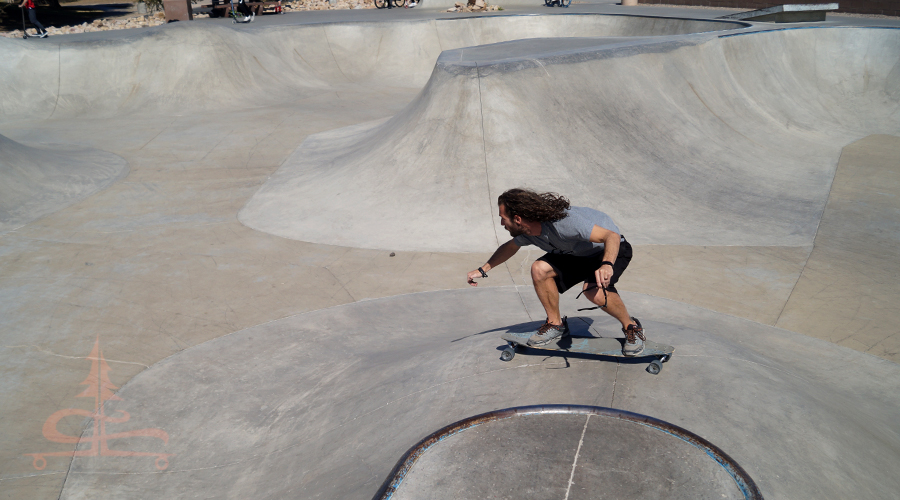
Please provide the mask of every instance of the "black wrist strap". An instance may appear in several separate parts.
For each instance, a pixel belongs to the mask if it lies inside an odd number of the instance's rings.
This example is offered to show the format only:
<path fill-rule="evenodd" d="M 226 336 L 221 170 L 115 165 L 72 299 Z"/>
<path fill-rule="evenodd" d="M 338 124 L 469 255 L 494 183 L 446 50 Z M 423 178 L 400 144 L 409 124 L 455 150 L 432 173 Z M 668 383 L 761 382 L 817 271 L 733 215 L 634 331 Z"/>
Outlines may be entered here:
<path fill-rule="evenodd" d="M 481 268 L 483 267 L 479 267 L 478 270 L 481 274 L 483 278 L 487 278 L 488 276 L 486 272 Z"/>
<path fill-rule="evenodd" d="M 576 296 L 576 300 L 585 292 L 592 289 L 597 288 L 602 288 L 604 296 L 604 304 L 593 307 L 579 308 L 578 311 L 594 310 L 595 309 L 601 308 L 605 310 L 608 304 L 608 297 L 606 287 L 602 285 L 597 285 L 596 283 L 592 283 L 584 289 Z"/>
<path fill-rule="evenodd" d="M 610 267 L 614 267 L 614 264 L 611 262 L 607 261 L 603 261 L 602 260 L 600 268 L 601 267 L 605 265 L 609 265 Z"/>

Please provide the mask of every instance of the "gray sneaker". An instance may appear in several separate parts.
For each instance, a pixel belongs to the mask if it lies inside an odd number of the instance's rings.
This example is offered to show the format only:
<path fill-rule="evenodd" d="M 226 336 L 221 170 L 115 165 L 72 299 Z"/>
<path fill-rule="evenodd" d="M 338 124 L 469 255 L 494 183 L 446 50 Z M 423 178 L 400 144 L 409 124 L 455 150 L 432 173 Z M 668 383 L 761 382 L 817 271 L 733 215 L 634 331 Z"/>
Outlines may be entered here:
<path fill-rule="evenodd" d="M 569 335 L 569 328 L 567 324 L 567 318 L 563 316 L 561 325 L 553 325 L 546 321 L 528 340 L 528 345 L 533 346 L 541 346 L 560 339 L 568 335 Z"/>
<path fill-rule="evenodd" d="M 635 322 L 622 330 L 626 337 L 626 341 L 622 351 L 624 356 L 635 356 L 641 353 L 644 348 L 644 342 L 646 339 L 640 321 L 636 318 L 632 317 L 630 318 Z"/>

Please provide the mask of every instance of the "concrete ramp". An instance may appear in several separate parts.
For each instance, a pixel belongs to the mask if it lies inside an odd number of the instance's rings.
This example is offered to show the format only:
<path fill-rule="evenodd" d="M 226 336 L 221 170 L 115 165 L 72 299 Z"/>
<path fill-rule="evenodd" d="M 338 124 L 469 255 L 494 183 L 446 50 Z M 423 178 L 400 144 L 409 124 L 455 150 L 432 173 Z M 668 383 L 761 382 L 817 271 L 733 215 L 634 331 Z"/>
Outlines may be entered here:
<path fill-rule="evenodd" d="M 29 147 L 0 135 L 0 234 L 13 230 L 39 218 L 52 213 L 83 199 L 109 186 L 128 172 L 128 163 L 119 156 L 107 152 L 83 148 L 71 148 L 67 150 L 53 150 Z"/>
<path fill-rule="evenodd" d="M 72 41 L 35 45 L 22 40 L 0 39 L 0 85 L 8 91 L 0 97 L 0 114 L 7 118 L 28 117 L 115 116 L 132 113 L 178 113 L 272 105 L 304 99 L 348 84 L 421 88 L 427 81 L 441 50 L 533 37 L 610 36 L 656 36 L 733 29 L 747 25 L 735 22 L 608 16 L 510 16 L 405 22 L 369 22 L 240 28 L 204 23 L 194 23 L 133 31 L 114 40 Z"/>
<path fill-rule="evenodd" d="M 371 248 L 434 251 L 489 251 L 508 236 L 497 224 L 495 198 L 509 187 L 524 186 L 556 191 L 611 214 L 625 233 L 638 243 L 709 245 L 811 245 L 827 199 L 841 147 L 872 133 L 898 134 L 900 124 L 900 29 L 790 29 L 730 36 L 699 34 L 674 38 L 527 40 L 443 52 L 422 93 L 401 113 L 387 121 L 337 130 L 310 137 L 240 212 L 239 219 L 251 228 L 302 241 Z"/>

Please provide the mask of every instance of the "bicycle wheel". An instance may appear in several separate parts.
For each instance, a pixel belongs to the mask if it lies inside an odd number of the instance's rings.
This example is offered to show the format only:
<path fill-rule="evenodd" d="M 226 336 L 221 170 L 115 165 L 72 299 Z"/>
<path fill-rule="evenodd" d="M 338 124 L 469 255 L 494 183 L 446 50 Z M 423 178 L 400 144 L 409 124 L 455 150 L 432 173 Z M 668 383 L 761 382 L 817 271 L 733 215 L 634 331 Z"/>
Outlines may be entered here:
<path fill-rule="evenodd" d="M 388 0 L 393 2 L 394 7 L 401 8 L 406 6 L 408 0 Z"/>
<path fill-rule="evenodd" d="M 390 0 L 374 0 L 374 1 L 376 8 L 380 9 L 385 8 Z"/>
<path fill-rule="evenodd" d="M 547 7 L 552 7 L 557 0 L 544 0 Z"/>

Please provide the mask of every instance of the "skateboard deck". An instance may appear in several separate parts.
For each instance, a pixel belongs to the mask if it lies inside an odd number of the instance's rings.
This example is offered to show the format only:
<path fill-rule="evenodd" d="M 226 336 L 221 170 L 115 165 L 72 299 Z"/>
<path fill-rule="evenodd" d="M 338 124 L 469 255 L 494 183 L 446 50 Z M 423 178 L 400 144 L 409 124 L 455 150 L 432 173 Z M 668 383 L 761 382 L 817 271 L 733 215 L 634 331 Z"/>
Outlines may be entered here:
<path fill-rule="evenodd" d="M 500 336 L 509 345 L 501 354 L 502 361 L 510 361 L 518 350 L 525 348 L 532 349 L 583 353 L 601 356 L 635 358 L 657 357 L 647 368 L 648 373 L 657 374 L 661 370 L 662 364 L 670 359 L 674 351 L 674 347 L 650 341 L 645 341 L 643 351 L 635 356 L 625 356 L 622 352 L 624 338 L 610 338 L 575 336 L 568 336 L 541 346 L 531 346 L 526 343 L 533 332 L 508 332 Z"/>

